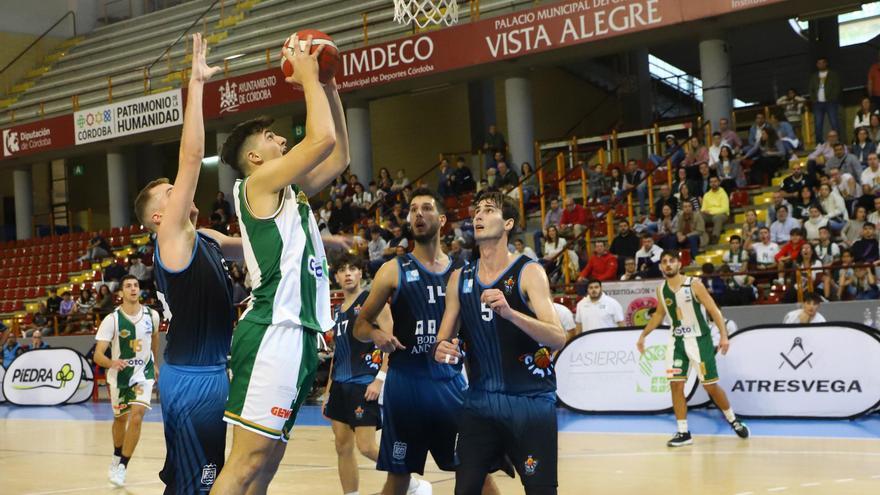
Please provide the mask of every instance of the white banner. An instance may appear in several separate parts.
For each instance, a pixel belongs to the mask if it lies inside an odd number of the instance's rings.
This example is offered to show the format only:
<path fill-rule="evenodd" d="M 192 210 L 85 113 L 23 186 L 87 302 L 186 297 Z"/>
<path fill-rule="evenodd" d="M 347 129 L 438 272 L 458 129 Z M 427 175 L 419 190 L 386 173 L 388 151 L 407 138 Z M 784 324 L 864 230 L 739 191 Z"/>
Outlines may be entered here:
<path fill-rule="evenodd" d="M 731 336 L 731 348 L 727 355 L 718 357 L 720 383 L 728 395 L 737 414 L 756 417 L 791 417 L 852 418 L 876 408 L 880 402 L 880 336 L 875 330 L 861 325 L 848 323 L 825 323 L 813 325 L 773 325 L 747 328 Z"/>
<path fill-rule="evenodd" d="M 557 394 L 560 401 L 568 407 L 582 412 L 599 413 L 653 413 L 671 410 L 672 404 L 669 385 L 666 375 L 666 351 L 670 341 L 670 330 L 661 328 L 654 331 L 646 338 L 646 352 L 641 356 L 635 346 L 642 329 L 623 329 L 615 328 L 588 331 L 569 342 L 556 358 L 555 363 L 557 374 Z M 696 383 L 696 374 L 691 372 L 686 388 L 691 396 Z"/>
<path fill-rule="evenodd" d="M 105 105 L 76 112 L 74 116 L 75 136 L 76 145 L 102 141 L 128 135 L 146 132 L 183 124 L 183 103 L 181 89 L 175 89 L 170 91 Z"/>
<path fill-rule="evenodd" d="M 8 368 L 2 382 L 2 390 L 6 400 L 15 405 L 58 405 L 70 402 L 82 402 L 91 392 L 92 377 L 86 361 L 82 355 L 72 349 L 58 348 L 50 348 L 25 352 L 16 358 Z"/>
<path fill-rule="evenodd" d="M 664 280 L 649 280 L 645 281 L 613 282 L 602 282 L 602 291 L 617 300 L 623 309 L 626 325 L 644 327 L 650 318 L 648 311 L 657 306 L 656 293 L 657 288 Z"/>

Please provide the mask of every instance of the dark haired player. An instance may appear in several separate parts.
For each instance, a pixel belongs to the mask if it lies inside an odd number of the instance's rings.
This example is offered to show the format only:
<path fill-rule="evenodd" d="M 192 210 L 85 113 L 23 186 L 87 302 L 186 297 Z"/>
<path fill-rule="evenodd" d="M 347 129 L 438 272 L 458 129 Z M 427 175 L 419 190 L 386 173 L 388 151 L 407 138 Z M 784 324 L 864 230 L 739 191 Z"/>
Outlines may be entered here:
<path fill-rule="evenodd" d="M 466 385 L 459 366 L 438 365 L 431 359 L 439 325 L 444 313 L 446 288 L 451 273 L 457 268 L 449 256 L 442 251 L 439 233 L 446 221 L 442 200 L 426 188 L 413 191 L 408 220 L 416 244 L 413 252 L 386 262 L 376 274 L 369 296 L 363 306 L 356 324 L 355 335 L 359 340 L 374 342 L 379 349 L 390 353 L 384 395 L 382 434 L 377 468 L 388 473 L 388 479 L 382 493 L 386 495 L 401 495 L 415 492 L 416 486 L 411 477 L 412 473 L 424 474 L 425 459 L 429 450 L 440 469 L 448 471 L 455 470 L 456 421 Z M 389 297 L 393 324 L 393 334 L 382 329 L 376 320 Z M 484 493 L 497 493 L 491 479 L 484 476 L 486 484 Z"/>
<path fill-rule="evenodd" d="M 359 257 L 344 253 L 335 262 L 335 280 L 342 289 L 345 298 L 336 311 L 333 335 L 335 346 L 328 385 L 329 395 L 323 411 L 330 420 L 335 439 L 339 475 L 344 495 L 358 494 L 359 483 L 357 461 L 354 449 L 356 445 L 361 454 L 375 462 L 378 457 L 378 447 L 375 440 L 375 433 L 381 422 L 378 400 L 387 371 L 387 358 L 371 343 L 363 343 L 353 337 L 354 323 L 369 293 L 362 288 L 363 260 Z M 378 321 L 383 328 L 390 329 L 392 325 L 390 311 L 386 305 L 379 314 Z"/>
<path fill-rule="evenodd" d="M 509 236 L 519 218 L 518 211 L 509 197 L 497 192 L 484 192 L 475 197 L 474 227 L 481 258 L 452 274 L 447 287 L 447 303 L 434 356 L 438 363 L 457 364 L 463 355 L 467 360 L 470 383 L 461 413 L 457 452 L 460 462 L 456 475 L 455 494 L 476 494 L 497 457 L 505 454 L 513 463 L 528 494 L 555 494 L 557 490 L 558 433 L 555 406 L 556 381 L 551 359 L 551 353 L 565 344 L 566 336 L 554 308 L 546 273 L 541 266 L 527 257 L 510 253 L 507 248 Z"/>
<path fill-rule="evenodd" d="M 680 272 L 681 264 L 678 252 L 666 250 L 661 254 L 660 268 L 665 278 L 664 282 L 657 290 L 657 308 L 637 341 L 637 349 L 644 354 L 646 337 L 661 324 L 667 315 L 671 323 L 671 344 L 667 348 L 667 368 L 678 432 L 666 443 L 670 447 L 680 447 L 693 443 L 687 424 L 687 402 L 684 391 L 691 362 L 697 371 L 700 382 L 740 438 L 748 438 L 750 433 L 748 427 L 737 419 L 723 389 L 717 385 L 718 377 L 715 356 L 715 349 L 707 316 L 711 317 L 720 333 L 719 347 L 722 354 L 727 354 L 729 343 L 725 320 L 716 304 L 699 278 L 683 276 Z"/>

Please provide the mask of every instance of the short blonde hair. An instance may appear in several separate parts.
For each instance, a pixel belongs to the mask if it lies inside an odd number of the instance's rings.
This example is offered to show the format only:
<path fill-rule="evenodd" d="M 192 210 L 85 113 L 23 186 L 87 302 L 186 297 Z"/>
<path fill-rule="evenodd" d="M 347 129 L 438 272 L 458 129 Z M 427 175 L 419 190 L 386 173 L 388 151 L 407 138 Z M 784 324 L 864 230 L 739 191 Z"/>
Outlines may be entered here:
<path fill-rule="evenodd" d="M 152 198 L 152 189 L 160 185 L 170 183 L 169 179 L 162 177 L 154 180 L 150 182 L 140 191 L 135 200 L 135 212 L 140 224 L 151 230 L 155 229 L 156 225 L 152 222 L 150 212 L 147 212 L 147 210 Z"/>

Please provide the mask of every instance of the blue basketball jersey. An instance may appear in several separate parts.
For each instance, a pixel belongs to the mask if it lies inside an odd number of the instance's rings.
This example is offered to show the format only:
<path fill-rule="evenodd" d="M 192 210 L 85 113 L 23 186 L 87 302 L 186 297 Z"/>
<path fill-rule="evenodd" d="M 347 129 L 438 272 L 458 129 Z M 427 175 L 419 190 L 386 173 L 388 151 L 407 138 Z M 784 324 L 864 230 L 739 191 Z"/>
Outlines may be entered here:
<path fill-rule="evenodd" d="M 332 380 L 341 383 L 370 384 L 375 378 L 382 365 L 383 354 L 374 344 L 359 342 L 353 335 L 354 325 L 362 305 L 370 293 L 364 290 L 346 310 L 341 303 L 335 313 L 333 332 L 335 346 L 333 361 Z"/>
<path fill-rule="evenodd" d="M 171 321 L 166 337 L 165 360 L 168 364 L 196 366 L 226 364 L 230 349 L 235 310 L 232 300 L 232 282 L 226 271 L 225 261 L 218 243 L 204 234 L 197 233 L 190 262 L 184 269 L 176 272 L 168 269 L 163 265 L 157 241 L 154 256 L 154 272 L 158 295 L 163 306 L 165 318 Z"/>
<path fill-rule="evenodd" d="M 459 282 L 460 318 L 460 336 L 468 365 L 469 389 L 473 390 L 527 396 L 553 395 L 556 389 L 555 374 L 550 351 L 547 347 L 537 342 L 510 321 L 498 315 L 488 306 L 481 302 L 481 296 L 484 290 L 496 288 L 503 293 L 511 309 L 533 317 L 534 313 L 528 306 L 520 285 L 520 280 L 523 268 L 532 261 L 527 256 L 521 256 L 512 263 L 497 280 L 485 285 L 478 279 L 479 261 L 466 265 L 462 270 Z"/>
<path fill-rule="evenodd" d="M 391 310 L 394 323 L 394 335 L 405 348 L 392 353 L 389 358 L 389 367 L 410 373 L 438 379 L 450 379 L 461 372 L 461 365 L 456 366 L 442 365 L 435 362 L 432 352 L 445 308 L 445 298 L 446 286 L 450 275 L 457 266 L 451 259 L 448 267 L 443 273 L 437 273 L 427 270 L 411 253 L 397 258 L 399 276 L 397 289 L 392 297 Z"/>

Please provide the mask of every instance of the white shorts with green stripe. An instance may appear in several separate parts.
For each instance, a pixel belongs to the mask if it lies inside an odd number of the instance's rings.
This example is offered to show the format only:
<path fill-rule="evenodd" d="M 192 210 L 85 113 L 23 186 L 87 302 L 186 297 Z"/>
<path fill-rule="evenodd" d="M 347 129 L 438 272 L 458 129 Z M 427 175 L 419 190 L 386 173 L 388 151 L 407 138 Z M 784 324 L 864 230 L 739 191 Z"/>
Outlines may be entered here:
<path fill-rule="evenodd" d="M 243 320 L 238 325 L 233 335 L 230 366 L 232 373 L 229 396 L 224 415 L 224 421 L 267 437 L 287 442 L 299 409 L 311 390 L 314 380 L 318 362 L 316 333 L 300 326 L 265 325 Z"/>
<path fill-rule="evenodd" d="M 130 412 L 132 404 L 142 406 L 148 410 L 152 409 L 150 403 L 154 384 L 154 380 L 149 379 L 137 383 L 128 387 L 119 387 L 111 385 L 108 386 L 114 417 L 120 416 Z"/>

